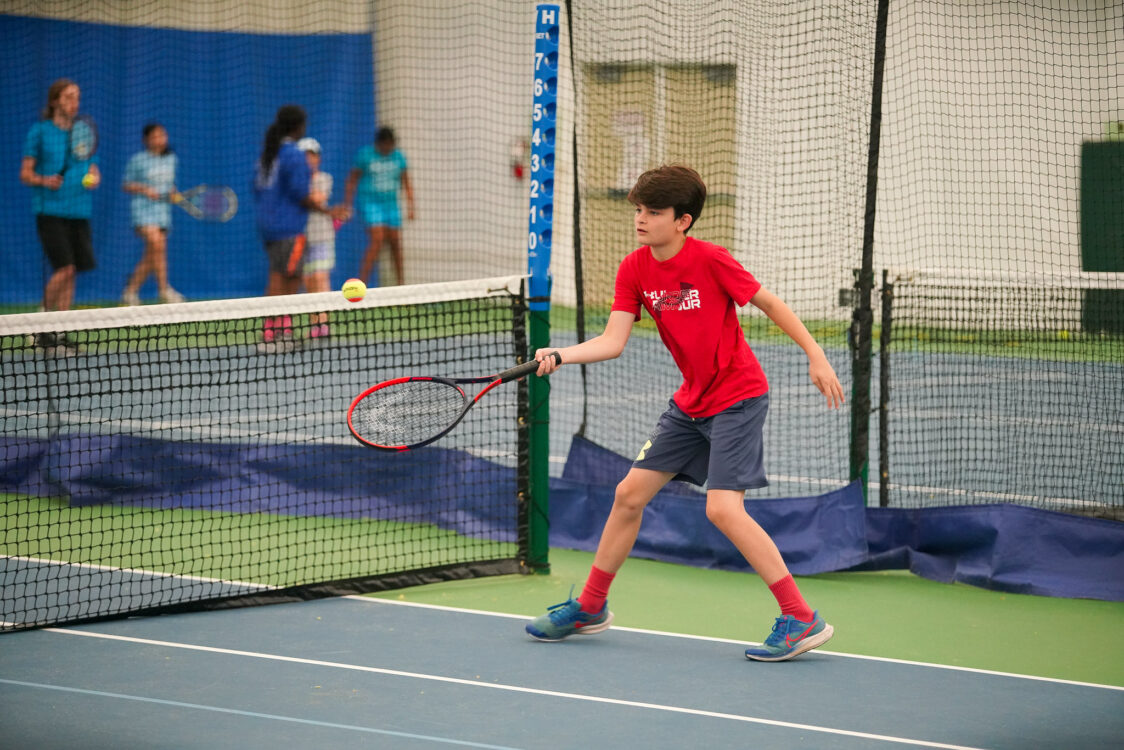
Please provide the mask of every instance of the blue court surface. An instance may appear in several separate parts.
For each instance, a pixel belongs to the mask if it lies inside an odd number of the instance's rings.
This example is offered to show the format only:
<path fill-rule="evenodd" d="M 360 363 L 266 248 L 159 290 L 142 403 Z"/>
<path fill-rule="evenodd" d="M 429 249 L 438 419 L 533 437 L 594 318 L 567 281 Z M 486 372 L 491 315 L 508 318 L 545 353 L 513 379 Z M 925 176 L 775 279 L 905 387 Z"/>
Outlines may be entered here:
<path fill-rule="evenodd" d="M 524 635 L 524 618 L 352 597 L 305 603 L 112 621 L 84 626 L 15 632 L 0 636 L 0 746 L 7 748 L 504 748 L 869 748 L 873 747 L 1078 748 L 1118 747 L 1124 732 L 1123 688 L 814 651 L 788 663 L 765 664 L 744 660 L 744 643 L 622 628 L 547 645 Z"/>

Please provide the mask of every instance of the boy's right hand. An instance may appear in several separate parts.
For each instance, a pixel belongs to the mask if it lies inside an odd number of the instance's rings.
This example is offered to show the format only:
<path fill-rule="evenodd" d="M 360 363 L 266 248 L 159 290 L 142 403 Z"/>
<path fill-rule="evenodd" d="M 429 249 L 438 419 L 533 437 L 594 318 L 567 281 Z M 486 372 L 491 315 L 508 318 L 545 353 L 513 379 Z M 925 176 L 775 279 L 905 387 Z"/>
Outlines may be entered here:
<path fill-rule="evenodd" d="M 556 356 L 558 350 L 555 348 L 543 348 L 537 350 L 535 354 L 535 359 L 541 364 L 536 372 L 538 376 L 548 375 L 554 372 L 561 366 L 560 355 Z"/>

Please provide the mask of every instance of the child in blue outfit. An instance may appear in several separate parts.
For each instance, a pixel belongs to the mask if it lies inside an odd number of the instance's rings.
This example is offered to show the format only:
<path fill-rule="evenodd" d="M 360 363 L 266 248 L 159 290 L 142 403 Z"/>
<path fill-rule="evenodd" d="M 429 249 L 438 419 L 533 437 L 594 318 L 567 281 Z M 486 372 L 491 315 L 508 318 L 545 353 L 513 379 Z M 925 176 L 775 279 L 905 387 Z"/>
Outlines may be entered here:
<path fill-rule="evenodd" d="M 366 282 L 377 265 L 382 246 L 386 243 L 390 247 L 398 284 L 404 284 L 404 266 L 401 239 L 402 218 L 399 203 L 399 189 L 405 193 L 408 220 L 413 220 L 415 215 L 413 190 L 407 169 L 406 156 L 396 147 L 396 136 L 391 128 L 383 127 L 377 132 L 374 145 L 364 146 L 358 151 L 346 184 L 344 204 L 349 207 L 353 206 L 358 188 L 358 212 L 367 227 L 368 243 L 358 276 Z"/>
<path fill-rule="evenodd" d="M 167 240 L 171 222 L 171 206 L 168 198 L 176 191 L 175 185 L 177 158 L 168 145 L 168 132 L 159 123 L 148 123 L 142 130 L 144 149 L 131 157 L 126 167 L 123 190 L 133 195 L 130 205 L 132 226 L 144 245 L 142 256 L 136 265 L 123 291 L 122 300 L 123 305 L 140 305 L 139 290 L 149 276 L 154 276 L 157 282 L 159 298 L 164 302 L 183 302 L 185 298 L 168 283 Z"/>

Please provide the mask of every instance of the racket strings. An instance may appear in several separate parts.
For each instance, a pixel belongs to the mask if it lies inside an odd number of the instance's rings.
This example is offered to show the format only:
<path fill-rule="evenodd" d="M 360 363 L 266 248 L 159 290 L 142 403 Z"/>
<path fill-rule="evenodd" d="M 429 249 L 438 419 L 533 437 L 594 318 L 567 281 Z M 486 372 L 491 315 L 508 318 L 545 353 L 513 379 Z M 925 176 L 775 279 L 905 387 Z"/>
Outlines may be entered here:
<path fill-rule="evenodd" d="M 355 405 L 352 415 L 352 426 L 366 441 L 385 446 L 404 446 L 419 443 L 443 431 L 455 422 L 466 405 L 466 398 L 460 390 L 452 385 L 438 381 L 414 380 L 388 386 L 372 392 Z"/>
<path fill-rule="evenodd" d="M 219 187 L 205 186 L 181 193 L 178 202 L 190 213 L 197 218 L 225 221 L 232 217 L 237 211 L 238 203 L 236 194 L 229 187 Z"/>
<path fill-rule="evenodd" d="M 81 160 L 87 159 L 92 155 L 95 139 L 95 133 L 92 127 L 83 120 L 73 123 L 71 133 L 72 151 L 75 157 Z"/>

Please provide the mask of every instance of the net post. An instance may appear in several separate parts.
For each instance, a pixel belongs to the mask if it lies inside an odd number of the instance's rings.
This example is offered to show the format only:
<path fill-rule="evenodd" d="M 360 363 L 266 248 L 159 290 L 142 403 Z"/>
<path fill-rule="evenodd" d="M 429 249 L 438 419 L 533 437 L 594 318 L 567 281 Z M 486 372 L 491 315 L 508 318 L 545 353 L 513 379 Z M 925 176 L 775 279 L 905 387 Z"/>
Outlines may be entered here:
<path fill-rule="evenodd" d="M 559 60 L 560 18 L 559 6 L 555 4 L 538 4 L 535 15 L 534 92 L 532 115 L 529 228 L 528 234 L 529 310 L 529 342 L 531 352 L 550 345 L 550 300 L 552 279 L 550 272 Z M 549 573 L 549 380 L 532 376 L 529 383 L 529 422 L 530 478 L 528 505 L 528 553 L 524 565 L 532 572 Z"/>
<path fill-rule="evenodd" d="M 889 507 L 889 418 L 891 386 L 890 381 L 890 352 L 892 320 L 893 285 L 889 280 L 889 271 L 883 268 L 882 273 L 881 296 L 882 300 L 879 356 L 880 371 L 879 404 L 879 507 Z"/>
<path fill-rule="evenodd" d="M 870 391 L 872 372 L 872 339 L 871 276 L 860 269 L 855 269 L 855 303 L 849 335 L 852 357 L 852 378 L 850 444 L 850 480 L 860 479 L 865 502 L 868 496 L 869 450 L 869 435 L 871 404 Z"/>
<path fill-rule="evenodd" d="M 579 152 L 577 126 L 571 128 L 572 164 L 572 251 L 574 267 L 575 303 L 575 324 L 576 342 L 580 344 L 586 340 L 586 316 L 585 289 L 581 238 L 582 204 L 579 174 Z M 565 14 L 567 29 L 570 80 L 576 82 L 572 0 L 565 0 Z M 588 418 L 588 389 L 587 364 L 580 364 L 582 416 L 575 435 L 585 436 Z"/>
<path fill-rule="evenodd" d="M 880 134 L 882 89 L 886 50 L 889 0 L 878 0 L 873 70 L 863 246 L 861 269 L 857 270 L 855 286 L 856 296 L 851 328 L 852 366 L 852 398 L 850 444 L 850 479 L 860 479 L 865 500 L 868 492 L 870 399 L 873 314 L 871 304 L 873 281 L 873 252 Z"/>

